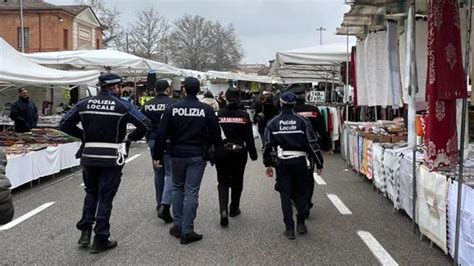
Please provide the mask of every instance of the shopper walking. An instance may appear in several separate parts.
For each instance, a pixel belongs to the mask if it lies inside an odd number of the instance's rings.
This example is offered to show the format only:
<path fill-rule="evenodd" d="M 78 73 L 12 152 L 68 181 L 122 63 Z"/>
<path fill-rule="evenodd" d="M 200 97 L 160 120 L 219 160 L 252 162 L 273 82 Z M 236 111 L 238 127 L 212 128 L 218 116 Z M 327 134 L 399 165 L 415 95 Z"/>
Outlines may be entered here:
<path fill-rule="evenodd" d="M 294 113 L 293 108 L 296 103 L 296 95 L 290 92 L 285 92 L 281 95 L 280 102 L 283 111 L 268 123 L 265 133 L 264 164 L 267 168 L 266 172 L 269 177 L 273 176 L 273 166 L 276 170 L 276 183 L 275 188 L 280 194 L 281 203 L 286 229 L 283 234 L 289 239 L 295 239 L 295 232 L 292 205 L 291 204 L 291 195 L 296 193 L 297 223 L 297 232 L 304 235 L 307 231 L 305 220 L 307 216 L 306 199 L 306 191 L 308 168 L 307 159 L 313 159 L 319 172 L 321 172 L 323 165 L 323 160 L 315 134 L 308 120 Z"/>
<path fill-rule="evenodd" d="M 19 96 L 18 100 L 13 103 L 11 107 L 10 113 L 10 117 L 14 122 L 15 128 L 15 132 L 20 133 L 29 132 L 33 128 L 37 127 L 38 115 L 38 111 L 36 106 L 33 101 L 30 100 L 28 92 L 26 88 L 21 88 L 18 90 Z"/>
<path fill-rule="evenodd" d="M 196 96 L 200 89 L 200 82 L 195 78 L 189 77 L 184 80 L 184 87 L 186 95 L 181 101 L 168 107 L 163 114 L 158 131 L 157 143 L 153 157 L 155 165 L 158 165 L 163 158 L 164 151 L 166 146 L 166 141 L 170 139 L 169 151 L 171 163 L 171 173 L 173 181 L 172 203 L 173 209 L 174 226 L 170 230 L 170 234 L 180 239 L 181 244 L 188 244 L 202 239 L 202 235 L 194 232 L 194 221 L 197 212 L 199 191 L 206 164 L 206 149 L 220 141 L 220 132 L 217 118 L 211 106 L 200 102 Z"/>
<path fill-rule="evenodd" d="M 243 188 L 243 181 L 245 168 L 247 161 L 247 152 L 253 161 L 257 160 L 258 156 L 255 146 L 250 116 L 246 111 L 241 109 L 240 96 L 240 89 L 230 88 L 224 93 L 228 103 L 218 112 L 218 117 L 222 132 L 223 145 L 216 149 L 216 165 L 218 184 L 220 219 L 220 223 L 223 227 L 228 225 L 228 216 L 235 217 L 241 213 L 240 206 L 240 200 Z M 231 191 L 231 201 L 229 206 L 229 188 Z"/>
<path fill-rule="evenodd" d="M 171 89 L 167 80 L 157 80 L 155 87 L 156 96 L 151 100 L 144 104 L 142 111 L 150 120 L 152 124 L 151 130 L 146 135 L 151 154 L 152 158 L 153 157 L 155 142 L 158 134 L 158 130 L 162 116 L 167 106 L 177 102 L 177 100 L 170 98 Z M 153 166 L 154 172 L 154 178 L 156 201 L 157 216 L 162 219 L 167 223 L 174 222 L 170 212 L 172 193 L 172 183 L 170 161 L 169 155 L 166 148 L 165 150 L 163 159 L 158 167 Z"/>
<path fill-rule="evenodd" d="M 273 95 L 269 92 L 264 91 L 260 97 L 260 101 L 257 103 L 255 108 L 254 123 L 257 124 L 258 130 L 259 135 L 262 142 L 262 147 L 264 143 L 264 134 L 267 123 L 279 112 L 274 104 L 274 99 Z"/>
<path fill-rule="evenodd" d="M 219 109 L 219 104 L 211 92 L 212 91 L 206 91 L 208 92 L 204 93 L 203 97 L 201 101 L 201 102 L 205 103 L 209 105 L 213 108 L 213 110 L 217 112 Z"/>
<path fill-rule="evenodd" d="M 5 152 L 2 150 L 0 150 L 0 225 L 6 224 L 11 221 L 14 215 L 14 207 L 10 188 L 11 184 L 9 180 L 6 176 L 5 173 L 7 162 L 7 158 Z"/>
<path fill-rule="evenodd" d="M 108 73 L 99 77 L 99 84 L 101 88 L 99 95 L 85 99 L 77 103 L 65 116 L 60 123 L 60 129 L 66 133 L 81 139 L 84 147 L 80 153 L 86 194 L 84 202 L 84 206 L 81 220 L 77 223 L 77 227 L 82 233 L 78 243 L 83 247 L 89 247 L 91 235 L 93 224 L 95 234 L 94 241 L 90 249 L 91 253 L 98 253 L 117 246 L 117 241 L 110 240 L 110 226 L 109 221 L 112 209 L 112 202 L 120 184 L 123 167 L 130 142 L 141 139 L 151 127 L 151 122 L 130 103 L 122 100 L 118 96 L 122 79 L 117 75 Z M 135 125 L 136 129 L 126 136 L 127 131 L 126 126 L 128 122 Z M 82 129 L 77 126 L 80 121 Z"/>

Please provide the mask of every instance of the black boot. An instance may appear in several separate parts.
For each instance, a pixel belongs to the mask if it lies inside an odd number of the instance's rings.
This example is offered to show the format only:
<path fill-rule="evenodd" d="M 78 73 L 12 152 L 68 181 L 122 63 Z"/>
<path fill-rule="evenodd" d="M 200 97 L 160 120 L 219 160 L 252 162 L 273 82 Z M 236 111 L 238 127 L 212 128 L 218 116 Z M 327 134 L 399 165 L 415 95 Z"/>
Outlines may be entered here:
<path fill-rule="evenodd" d="M 78 242 L 78 243 L 82 248 L 86 248 L 89 247 L 91 238 L 91 230 L 84 230 L 83 232 L 82 230 L 81 236 Z"/>
<path fill-rule="evenodd" d="M 237 216 L 241 214 L 241 212 L 240 208 L 236 210 L 231 210 L 229 213 L 229 217 L 233 217 Z"/>
<path fill-rule="evenodd" d="M 173 228 L 172 226 L 169 231 L 170 235 L 175 236 L 173 237 L 180 238 L 181 236 L 181 230 L 178 226 L 174 225 L 173 224 Z"/>
<path fill-rule="evenodd" d="M 198 241 L 202 240 L 203 236 L 194 232 L 191 233 L 182 235 L 181 238 L 180 243 L 183 244 L 189 244 Z"/>
<path fill-rule="evenodd" d="M 306 234 L 307 232 L 307 228 L 305 224 L 305 221 L 303 220 L 298 220 L 297 223 L 297 232 L 300 234 Z"/>
<path fill-rule="evenodd" d="M 220 225 L 224 227 L 228 226 L 229 223 L 228 214 L 226 210 L 222 211 L 221 212 L 220 221 Z"/>
<path fill-rule="evenodd" d="M 158 209 L 158 217 L 164 220 L 166 222 L 164 223 L 169 223 L 173 222 L 173 219 L 170 213 L 170 205 L 165 204 L 161 204 Z"/>
<path fill-rule="evenodd" d="M 295 239 L 295 235 L 294 226 L 289 227 L 287 226 L 285 231 L 284 232 L 285 237 L 286 237 L 291 240 L 294 240 Z"/>
<path fill-rule="evenodd" d="M 100 253 L 107 250 L 115 248 L 117 245 L 117 241 L 111 240 L 113 241 L 109 240 L 94 239 L 94 241 L 91 247 L 90 252 L 90 253 L 95 254 Z"/>

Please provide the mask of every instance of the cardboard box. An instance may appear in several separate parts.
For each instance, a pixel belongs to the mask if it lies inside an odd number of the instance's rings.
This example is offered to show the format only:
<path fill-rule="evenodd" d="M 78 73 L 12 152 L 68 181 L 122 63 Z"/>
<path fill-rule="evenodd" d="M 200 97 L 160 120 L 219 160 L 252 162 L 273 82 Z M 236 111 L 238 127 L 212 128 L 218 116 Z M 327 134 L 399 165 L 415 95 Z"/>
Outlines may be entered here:
<path fill-rule="evenodd" d="M 403 141 L 407 142 L 405 141 L 407 141 L 407 136 L 405 135 L 392 135 L 391 138 L 391 142 L 393 143 L 397 143 Z"/>

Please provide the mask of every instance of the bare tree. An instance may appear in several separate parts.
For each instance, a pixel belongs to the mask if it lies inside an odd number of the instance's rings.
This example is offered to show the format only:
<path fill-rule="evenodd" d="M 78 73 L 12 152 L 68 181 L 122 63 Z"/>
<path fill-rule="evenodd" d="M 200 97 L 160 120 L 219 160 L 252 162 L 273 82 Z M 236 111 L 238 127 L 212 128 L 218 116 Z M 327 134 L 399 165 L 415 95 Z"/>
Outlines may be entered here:
<path fill-rule="evenodd" d="M 134 24 L 130 25 L 128 30 L 131 44 L 129 44 L 131 53 L 141 57 L 163 61 L 163 50 L 165 49 L 166 43 L 165 43 L 168 38 L 168 34 L 170 27 L 170 25 L 167 19 L 159 14 L 157 10 L 152 7 L 137 12 L 137 20 Z"/>
<path fill-rule="evenodd" d="M 202 17 L 195 15 L 186 15 L 174 23 L 174 28 L 170 36 L 169 45 L 173 63 L 180 67 L 185 68 L 203 71 L 210 70 L 231 70 L 238 64 L 243 56 L 243 53 L 239 42 L 235 35 L 235 31 L 233 25 L 223 26 L 218 22 L 209 21 Z"/>
<path fill-rule="evenodd" d="M 110 8 L 105 5 L 103 0 L 75 0 L 76 4 L 86 5 L 90 6 L 96 15 L 102 25 L 104 25 L 107 29 L 103 31 L 103 43 L 104 47 L 110 47 L 119 48 L 123 46 L 122 43 L 123 35 L 124 33 L 119 21 L 120 13 L 116 8 L 117 7 Z"/>
<path fill-rule="evenodd" d="M 224 26 L 217 22 L 213 24 L 214 46 L 212 49 L 213 53 L 212 57 L 211 68 L 215 70 L 231 70 L 237 68 L 237 64 L 240 62 L 243 57 L 243 52 L 240 43 L 235 34 L 235 30 L 233 25 Z"/>

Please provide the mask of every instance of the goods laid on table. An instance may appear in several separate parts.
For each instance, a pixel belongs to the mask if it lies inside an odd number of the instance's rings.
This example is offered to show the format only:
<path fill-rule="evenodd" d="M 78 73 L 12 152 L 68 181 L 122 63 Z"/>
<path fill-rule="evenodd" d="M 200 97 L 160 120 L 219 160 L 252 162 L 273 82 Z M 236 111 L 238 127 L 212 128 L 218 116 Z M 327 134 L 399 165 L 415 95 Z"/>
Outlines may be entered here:
<path fill-rule="evenodd" d="M 38 119 L 37 125 L 38 127 L 47 128 L 45 127 L 55 128 L 59 126 L 60 121 L 63 117 L 59 115 L 52 115 L 50 116 L 39 116 Z M 11 118 L 7 116 L 1 116 L 0 119 L 0 125 L 7 126 L 13 126 L 14 124 L 13 120 L 11 120 Z"/>
<path fill-rule="evenodd" d="M 17 133 L 9 131 L 4 131 L 0 132 L 0 148 L 4 149 L 7 154 L 20 154 L 27 153 L 31 151 L 36 151 L 44 149 L 50 146 L 56 146 L 60 144 L 75 142 L 79 141 L 79 140 L 64 133 L 55 129 L 46 128 L 42 129 L 34 129 L 30 132 L 24 133 Z"/>

